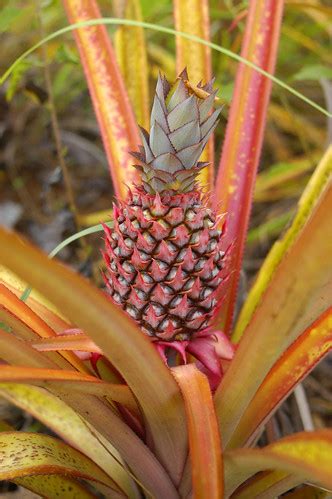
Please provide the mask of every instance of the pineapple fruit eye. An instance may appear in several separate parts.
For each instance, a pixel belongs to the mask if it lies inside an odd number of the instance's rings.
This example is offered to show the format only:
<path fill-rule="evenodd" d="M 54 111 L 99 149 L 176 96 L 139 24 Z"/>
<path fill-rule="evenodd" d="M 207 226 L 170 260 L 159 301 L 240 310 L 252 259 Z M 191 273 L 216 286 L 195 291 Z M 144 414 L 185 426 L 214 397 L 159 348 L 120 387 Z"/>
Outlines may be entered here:
<path fill-rule="evenodd" d="M 150 133 L 142 132 L 142 149 L 134 156 L 140 160 L 141 183 L 128 196 L 128 200 L 117 208 L 117 223 L 111 236 L 111 247 L 107 255 L 107 275 L 111 296 L 138 324 L 146 334 L 165 341 L 186 340 L 211 322 L 213 317 L 215 298 L 210 296 L 221 280 L 218 275 L 222 266 L 223 254 L 220 249 L 221 233 L 216 227 L 216 218 L 196 184 L 196 177 L 202 167 L 199 158 L 216 124 L 219 112 L 212 110 L 214 100 L 206 90 L 197 93 L 189 87 L 187 82 L 180 78 L 172 89 L 165 80 L 159 80 L 150 121 L 153 125 Z"/>

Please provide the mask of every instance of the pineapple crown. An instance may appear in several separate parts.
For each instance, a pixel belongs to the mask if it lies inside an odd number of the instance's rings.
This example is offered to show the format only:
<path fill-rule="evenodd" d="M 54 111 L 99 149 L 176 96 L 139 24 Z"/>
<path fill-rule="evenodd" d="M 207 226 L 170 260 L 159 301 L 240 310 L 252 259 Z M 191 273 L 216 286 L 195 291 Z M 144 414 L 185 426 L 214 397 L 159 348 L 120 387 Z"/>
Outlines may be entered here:
<path fill-rule="evenodd" d="M 212 90 L 214 79 L 202 87 L 200 82 L 195 89 L 189 84 L 187 72 L 185 69 L 178 77 L 174 85 L 170 85 L 165 76 L 159 75 L 151 115 L 151 124 L 150 135 L 144 128 L 140 128 L 142 140 L 140 151 L 131 153 L 141 164 L 133 165 L 141 171 L 142 185 L 145 192 L 151 194 L 167 191 L 188 192 L 194 189 L 197 173 L 209 163 L 198 161 L 209 138 L 217 125 L 220 109 L 216 110 L 211 114 L 217 90 Z"/>

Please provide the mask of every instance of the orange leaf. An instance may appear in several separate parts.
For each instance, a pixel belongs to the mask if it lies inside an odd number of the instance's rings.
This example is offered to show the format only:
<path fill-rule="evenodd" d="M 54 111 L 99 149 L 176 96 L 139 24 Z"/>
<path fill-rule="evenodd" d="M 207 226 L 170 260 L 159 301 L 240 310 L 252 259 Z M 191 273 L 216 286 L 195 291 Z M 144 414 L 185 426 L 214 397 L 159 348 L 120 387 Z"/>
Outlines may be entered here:
<path fill-rule="evenodd" d="M 122 198 L 126 198 L 127 190 L 126 185 L 132 186 L 134 182 L 138 179 L 136 171 L 131 165 L 133 164 L 129 151 L 137 150 L 140 140 L 137 126 L 125 87 L 115 57 L 112 45 L 106 29 L 104 25 L 79 28 L 75 32 L 75 36 L 98 122 L 108 160 L 116 195 Z M 97 2 L 93 0 L 63 0 L 69 21 L 73 24 L 87 20 L 101 17 Z"/>
<path fill-rule="evenodd" d="M 102 354 L 102 352 L 98 346 L 87 336 L 83 333 L 77 333 L 73 334 L 64 334 L 56 337 L 35 341 L 32 345 L 36 350 L 41 351 L 49 352 L 50 351 L 58 351 L 65 350 L 74 351 L 76 350 L 86 352 L 92 352 Z"/>
<path fill-rule="evenodd" d="M 212 396 L 208 380 L 192 363 L 191 365 L 181 366 L 173 368 L 173 373 L 181 389 L 185 403 L 189 436 L 189 447 L 192 472 L 193 492 L 194 499 L 220 499 L 223 495 L 223 473 L 222 454 L 219 431 L 213 404 Z"/>
<path fill-rule="evenodd" d="M 108 397 L 112 400 L 126 406 L 137 414 L 138 410 L 137 405 L 131 394 L 127 386 L 107 383 L 95 377 L 83 374 L 73 371 L 39 368 L 15 366 L 0 366 L 0 383 L 3 382 L 32 384 L 46 388 L 53 387 L 55 391 L 67 393 L 72 390 L 103 397 Z"/>
<path fill-rule="evenodd" d="M 8 310 L 14 315 L 16 316 L 30 328 L 39 336 L 45 338 L 55 336 L 56 334 L 46 323 L 21 300 L 2 284 L 0 282 L 0 303 Z"/>
<path fill-rule="evenodd" d="M 315 366 L 332 348 L 332 306 L 310 326 L 286 351 L 278 360 L 272 368 L 254 396 L 235 431 L 229 444 L 229 448 L 235 448 L 243 445 L 249 438 L 254 436 L 271 414 L 296 386 Z"/>
<path fill-rule="evenodd" d="M 0 282 L 0 316 L 2 316 L 5 323 L 12 327 L 18 336 L 25 339 L 35 339 L 35 337 L 50 338 L 56 336 L 56 334 L 33 310 L 28 307 L 26 303 L 21 300 L 13 293 L 2 284 Z M 68 367 L 71 365 L 83 372 L 88 370 L 78 358 L 77 356 L 70 352 L 65 352 L 56 356 L 56 361 L 60 367 Z"/>
<path fill-rule="evenodd" d="M 246 329 L 237 349 L 234 357 L 215 395 L 216 408 L 222 430 L 223 445 L 227 445 L 251 400 L 273 365 L 292 342 L 331 305 L 332 269 L 332 225 L 330 221 L 332 210 L 332 184 L 323 191 L 303 229 L 287 252 L 287 256 L 279 264 L 273 275 L 249 324 Z"/>
<path fill-rule="evenodd" d="M 247 235 L 248 222 L 251 209 L 253 189 L 261 151 L 266 120 L 266 114 L 271 91 L 271 80 L 260 74 L 252 68 L 240 63 L 238 68 L 229 119 L 219 167 L 215 191 L 215 201 L 220 213 L 227 213 L 227 230 L 224 237 L 224 245 L 226 249 L 232 244 L 228 269 L 229 273 L 228 291 L 224 300 L 220 319 L 227 333 L 231 330 L 239 276 L 241 270 L 243 250 Z M 266 71 L 273 74 L 275 66 L 283 7 L 283 0 L 251 0 L 249 4 L 249 10 L 242 45 L 241 56 L 257 65 Z"/>
<path fill-rule="evenodd" d="M 176 36 L 176 68 L 178 74 L 187 66 L 189 78 L 191 83 L 196 84 L 202 80 L 206 83 L 212 78 L 211 48 L 194 41 L 186 39 L 180 36 Z M 175 26 L 176 30 L 197 36 L 208 41 L 210 40 L 209 4 L 208 0 L 174 0 L 174 12 Z M 200 173 L 198 178 L 202 186 L 206 187 L 209 192 L 212 188 L 213 184 L 214 144 L 213 138 L 210 138 L 208 145 L 199 160 L 210 162 L 210 166 L 203 169 Z"/>
<path fill-rule="evenodd" d="M 299 478 L 301 483 L 307 481 L 314 482 L 323 487 L 332 488 L 331 460 L 332 452 L 332 430 L 321 430 L 313 432 L 302 432 L 282 439 L 260 449 L 242 449 L 229 451 L 224 455 L 225 469 L 226 495 L 231 494 L 239 485 L 258 472 L 265 470 L 277 470 L 292 474 Z"/>

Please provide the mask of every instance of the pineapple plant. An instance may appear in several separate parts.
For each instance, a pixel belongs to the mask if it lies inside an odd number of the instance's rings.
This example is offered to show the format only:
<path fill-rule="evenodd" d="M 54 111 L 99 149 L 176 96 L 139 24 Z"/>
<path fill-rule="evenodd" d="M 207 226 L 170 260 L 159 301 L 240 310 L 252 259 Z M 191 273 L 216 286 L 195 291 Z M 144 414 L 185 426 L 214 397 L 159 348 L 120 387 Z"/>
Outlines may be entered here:
<path fill-rule="evenodd" d="M 208 197 L 197 184 L 197 175 L 208 163 L 198 161 L 211 134 L 217 125 L 220 109 L 212 111 L 216 94 L 212 89 L 213 81 L 203 86 L 199 84 L 196 88 L 189 84 L 185 69 L 172 87 L 161 74 L 158 80 L 151 115 L 151 134 L 141 127 L 142 145 L 139 152 L 131 153 L 138 162 L 135 166 L 140 172 L 141 183 L 129 192 L 127 199 L 114 205 L 114 230 L 105 225 L 105 244 L 104 259 L 106 264 L 105 281 L 109 293 L 113 301 L 124 309 L 138 324 L 143 332 L 148 335 L 161 351 L 170 346 L 180 350 L 184 356 L 184 348 L 191 347 L 195 339 L 209 337 L 221 291 L 224 253 L 221 248 L 222 229 L 220 220 L 208 205 Z"/>

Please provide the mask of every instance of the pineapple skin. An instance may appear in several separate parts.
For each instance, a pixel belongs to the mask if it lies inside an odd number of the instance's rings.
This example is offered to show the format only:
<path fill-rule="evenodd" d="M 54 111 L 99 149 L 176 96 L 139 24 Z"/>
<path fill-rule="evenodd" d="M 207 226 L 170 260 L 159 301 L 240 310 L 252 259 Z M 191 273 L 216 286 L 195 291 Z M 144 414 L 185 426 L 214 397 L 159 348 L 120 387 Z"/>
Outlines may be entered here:
<path fill-rule="evenodd" d="M 186 193 L 167 192 L 153 195 L 145 193 L 143 189 L 137 188 L 128 198 L 126 202 L 114 207 L 114 231 L 105 226 L 105 247 L 104 258 L 106 263 L 105 282 L 112 300 L 123 308 L 137 323 L 144 332 L 153 339 L 170 342 L 188 340 L 197 332 L 207 329 L 215 314 L 221 287 L 224 254 L 220 247 L 222 231 L 218 228 L 215 214 L 205 205 L 201 192 L 197 190 Z"/>
<path fill-rule="evenodd" d="M 114 207 L 114 230 L 105 227 L 105 248 L 104 257 L 106 265 L 105 282 L 112 300 L 127 312 L 147 335 L 160 342 L 190 341 L 195 334 L 208 329 L 214 317 L 219 300 L 224 254 L 221 249 L 221 230 L 215 216 L 196 181 L 199 171 L 208 164 L 199 161 L 202 152 L 217 123 L 220 110 L 212 111 L 216 94 L 212 88 L 213 80 L 204 86 L 198 84 L 198 94 L 192 92 L 186 71 L 182 71 L 172 88 L 165 77 L 159 76 L 151 114 L 151 126 L 150 133 L 141 128 L 142 147 L 131 155 L 140 162 L 134 166 L 141 172 L 141 185 L 135 187 L 126 200 Z"/>

